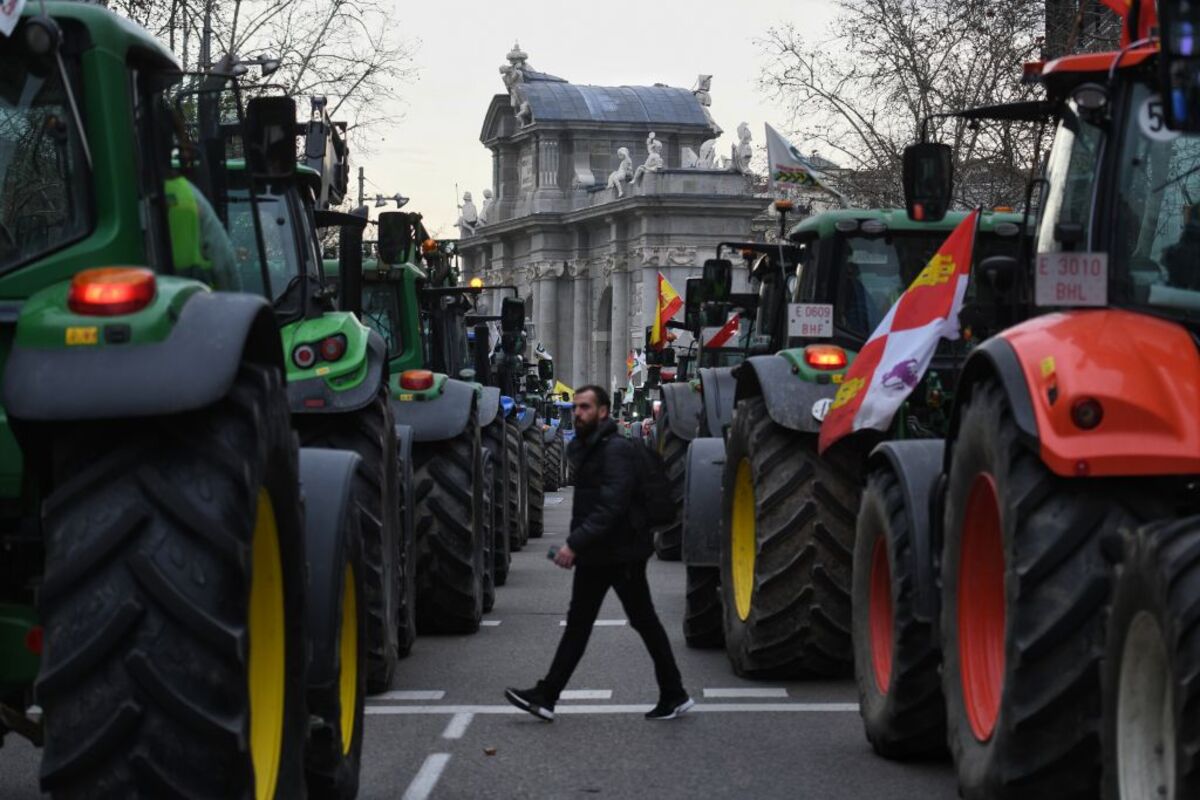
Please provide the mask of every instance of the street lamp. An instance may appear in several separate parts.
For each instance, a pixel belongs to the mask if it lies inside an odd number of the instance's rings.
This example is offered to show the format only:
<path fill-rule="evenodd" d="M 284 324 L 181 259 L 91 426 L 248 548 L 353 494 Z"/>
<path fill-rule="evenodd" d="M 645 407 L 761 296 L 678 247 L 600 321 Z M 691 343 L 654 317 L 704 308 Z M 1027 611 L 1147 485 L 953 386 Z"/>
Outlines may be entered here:
<path fill-rule="evenodd" d="M 397 203 L 397 208 L 401 208 L 409 202 L 409 198 L 405 197 L 398 193 L 397 193 L 389 197 L 385 197 L 379 193 L 375 197 L 375 207 L 379 208 L 385 206 L 389 200 Z"/>

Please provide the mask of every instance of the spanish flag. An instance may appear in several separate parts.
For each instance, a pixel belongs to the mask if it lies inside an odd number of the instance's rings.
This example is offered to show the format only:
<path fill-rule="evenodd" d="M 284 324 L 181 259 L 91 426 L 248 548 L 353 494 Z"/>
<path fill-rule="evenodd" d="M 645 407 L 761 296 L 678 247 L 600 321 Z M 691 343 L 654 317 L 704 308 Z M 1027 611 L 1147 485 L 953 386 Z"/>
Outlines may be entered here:
<path fill-rule="evenodd" d="M 675 290 L 662 273 L 657 272 L 657 312 L 653 320 L 649 346 L 660 350 L 665 344 L 666 338 L 665 334 L 666 324 L 679 310 L 683 305 L 683 301 Z"/>

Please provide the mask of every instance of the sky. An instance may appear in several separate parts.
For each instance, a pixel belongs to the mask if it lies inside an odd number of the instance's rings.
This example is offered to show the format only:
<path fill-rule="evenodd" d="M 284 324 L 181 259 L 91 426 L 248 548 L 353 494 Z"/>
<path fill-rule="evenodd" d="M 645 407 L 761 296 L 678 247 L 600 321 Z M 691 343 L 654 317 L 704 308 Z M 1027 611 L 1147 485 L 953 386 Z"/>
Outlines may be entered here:
<path fill-rule="evenodd" d="M 404 102 L 391 104 L 385 111 L 398 119 L 373 131 L 367 153 L 352 154 L 353 165 L 365 167 L 367 197 L 400 193 L 411 199 L 405 210 L 420 211 L 433 235 L 455 236 L 456 194 L 471 190 L 477 206 L 491 181 L 491 153 L 478 141 L 484 116 L 493 95 L 505 93 L 498 70 L 516 40 L 533 68 L 576 83 L 615 86 L 664 84 L 691 89 L 699 74 L 713 74 L 711 114 L 724 131 L 717 152 L 727 156 L 739 123 L 748 121 L 756 147 L 764 143 L 763 122 L 787 129 L 787 113 L 771 104 L 754 85 L 764 60 L 754 41 L 774 25 L 790 21 L 816 36 L 824 33 L 836 10 L 831 0 L 658 0 L 605 0 L 601 2 L 534 0 L 504 3 L 475 0 L 396 0 L 397 25 L 421 41 L 414 60 L 420 75 L 412 85 L 398 88 Z"/>

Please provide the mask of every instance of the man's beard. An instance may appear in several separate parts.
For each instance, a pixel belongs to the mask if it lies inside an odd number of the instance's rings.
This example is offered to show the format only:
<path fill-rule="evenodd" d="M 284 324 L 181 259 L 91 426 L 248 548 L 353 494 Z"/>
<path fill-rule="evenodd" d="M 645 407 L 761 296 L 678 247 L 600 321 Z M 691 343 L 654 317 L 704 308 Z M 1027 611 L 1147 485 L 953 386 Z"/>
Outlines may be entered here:
<path fill-rule="evenodd" d="M 598 418 L 588 423 L 584 423 L 580 421 L 576 421 L 576 434 L 586 439 L 598 428 L 599 422 Z"/>

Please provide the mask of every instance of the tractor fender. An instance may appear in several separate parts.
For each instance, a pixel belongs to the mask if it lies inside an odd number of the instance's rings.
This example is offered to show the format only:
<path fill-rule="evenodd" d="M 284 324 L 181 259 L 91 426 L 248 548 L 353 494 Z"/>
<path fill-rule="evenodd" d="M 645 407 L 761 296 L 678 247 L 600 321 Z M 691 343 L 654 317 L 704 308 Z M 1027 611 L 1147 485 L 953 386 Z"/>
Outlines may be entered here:
<path fill-rule="evenodd" d="M 941 521 L 937 518 L 941 505 L 935 501 L 935 490 L 941 471 L 945 441 L 940 439 L 889 440 L 876 446 L 869 456 L 868 469 L 890 469 L 896 477 L 903 495 L 916 570 L 915 614 L 921 620 L 932 624 L 937 622 L 940 605 L 936 578 L 935 559 L 939 556 L 940 544 L 936 531 Z"/>
<path fill-rule="evenodd" d="M 671 433 L 681 439 L 689 442 L 697 437 L 699 430 L 699 419 L 702 408 L 703 398 L 690 383 L 680 382 L 664 384 L 661 388 L 663 406 L 670 421 Z"/>
<path fill-rule="evenodd" d="M 351 389 L 340 391 L 334 390 L 322 376 L 289 382 L 287 388 L 289 404 L 294 414 L 316 414 L 339 413 L 356 411 L 368 405 L 377 397 L 381 385 L 386 382 L 388 370 L 386 343 L 374 329 L 369 331 L 366 350 L 367 374 L 362 383 Z"/>
<path fill-rule="evenodd" d="M 395 422 L 411 427 L 415 442 L 443 441 L 456 437 L 465 430 L 476 400 L 476 390 L 474 385 L 448 377 L 441 394 L 432 399 L 401 401 L 393 397 L 391 401 Z"/>
<path fill-rule="evenodd" d="M 300 448 L 299 469 L 305 505 L 305 538 L 308 578 L 305 614 L 310 645 L 309 652 L 308 685 L 317 687 L 331 685 L 336 676 L 339 653 L 338 628 L 347 554 L 343 521 L 352 515 L 351 508 L 354 475 L 361 462 L 358 455 L 350 451 L 310 448 Z"/>
<path fill-rule="evenodd" d="M 697 437 L 689 444 L 686 456 L 684 497 L 682 523 L 682 559 L 688 566 L 719 566 L 721 555 L 722 480 L 725 461 L 725 443 L 722 437 Z"/>
<path fill-rule="evenodd" d="M 1194 474 L 1200 471 L 1200 419 L 1195 412 L 1196 397 L 1200 396 L 1200 351 L 1188 332 L 1176 323 L 1119 309 L 1095 309 L 1051 314 L 1029 320 L 995 337 L 1013 354 L 1007 369 L 1014 377 L 1001 376 L 1019 428 L 1045 465 L 1057 475 L 1095 477 Z M 1073 408 L 1086 399 L 1096 401 L 1103 413 L 1097 426 L 1083 430 L 1073 421 Z M 979 384 L 978 376 L 966 389 Z"/>
<path fill-rule="evenodd" d="M 546 444 L 549 444 L 554 441 L 558 434 L 558 426 L 557 422 L 553 422 L 543 429 L 543 439 Z"/>
<path fill-rule="evenodd" d="M 700 426 L 700 435 L 721 436 L 725 428 L 731 424 L 737 382 L 734 376 L 734 367 L 721 367 L 699 369 L 699 378 L 701 383 L 703 414 Z"/>
<path fill-rule="evenodd" d="M 500 390 L 498 387 L 486 386 L 482 386 L 479 402 L 479 422 L 481 429 L 491 424 L 496 417 L 500 412 Z"/>
<path fill-rule="evenodd" d="M 414 439 L 413 431 L 410 425 L 396 424 L 394 428 L 396 440 L 396 450 L 402 495 L 401 502 L 401 512 L 403 524 L 402 534 L 405 542 L 413 541 L 415 524 L 414 509 L 415 497 L 413 491 L 413 459 L 412 455 Z M 407 543 L 405 547 L 412 547 Z"/>
<path fill-rule="evenodd" d="M 506 419 L 514 413 L 516 405 L 515 401 L 512 397 L 505 395 L 500 395 L 500 410 Z"/>
<path fill-rule="evenodd" d="M 808 433 L 818 433 L 822 420 L 813 414 L 821 401 L 834 399 L 838 386 L 833 383 L 814 383 L 800 378 L 795 375 L 789 362 L 780 355 L 750 357 L 735 370 L 736 386 L 735 403 L 754 396 L 762 396 L 767 406 L 768 415 L 777 424 L 791 430 Z"/>
<path fill-rule="evenodd" d="M 518 414 L 516 418 L 518 430 L 523 434 L 533 425 L 537 417 L 532 408 L 526 407 L 525 411 Z"/>
<path fill-rule="evenodd" d="M 3 371 L 2 405 L 10 416 L 23 422 L 108 419 L 159 416 L 186 412 L 210 406 L 228 394 L 241 363 L 250 362 L 278 367 L 283 373 L 282 344 L 268 301 L 257 295 L 220 292 L 196 292 L 184 303 L 169 335 L 159 343 L 57 348 L 14 346 Z"/>

